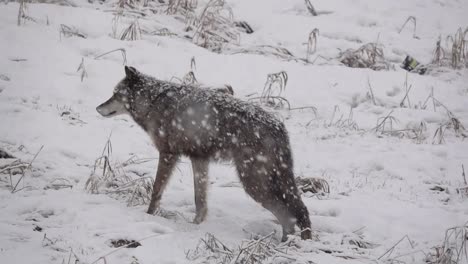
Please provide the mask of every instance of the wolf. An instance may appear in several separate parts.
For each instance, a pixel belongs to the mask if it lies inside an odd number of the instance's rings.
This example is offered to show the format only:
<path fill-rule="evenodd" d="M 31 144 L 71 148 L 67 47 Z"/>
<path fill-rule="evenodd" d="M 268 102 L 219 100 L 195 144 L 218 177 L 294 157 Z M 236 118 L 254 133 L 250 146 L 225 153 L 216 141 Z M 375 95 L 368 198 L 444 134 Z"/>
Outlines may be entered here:
<path fill-rule="evenodd" d="M 308 210 L 301 199 L 293 174 L 293 160 L 287 131 L 283 123 L 259 106 L 240 100 L 227 93 L 188 85 L 166 82 L 140 72 L 134 68 L 125 66 L 125 76 L 116 86 L 111 98 L 97 107 L 97 112 L 106 118 L 128 113 L 134 120 L 151 138 L 160 155 L 151 199 L 147 212 L 152 215 L 159 207 L 162 195 L 178 159 L 182 156 L 188 157 L 191 161 L 194 177 L 196 215 L 193 222 L 197 224 L 203 222 L 207 214 L 207 191 L 209 162 L 213 160 L 231 160 L 234 164 L 241 182 L 247 194 L 269 211 L 277 218 L 282 227 L 282 241 L 286 240 L 288 235 L 294 233 L 295 224 L 301 229 L 301 239 L 310 239 L 312 234 Z"/>

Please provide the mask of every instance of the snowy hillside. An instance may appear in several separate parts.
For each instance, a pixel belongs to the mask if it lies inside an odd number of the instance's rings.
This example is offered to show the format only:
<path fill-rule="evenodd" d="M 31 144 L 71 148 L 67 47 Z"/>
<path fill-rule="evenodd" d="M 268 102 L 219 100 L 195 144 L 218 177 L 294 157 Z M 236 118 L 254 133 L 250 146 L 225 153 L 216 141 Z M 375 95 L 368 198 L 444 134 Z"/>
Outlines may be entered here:
<path fill-rule="evenodd" d="M 265 263 L 467 263 L 468 185 L 462 173 L 468 171 L 468 0 L 310 0 L 319 15 L 313 16 L 303 0 L 244 0 L 208 1 L 128 1 L 41 0 L 48 3 L 0 3 L 0 149 L 16 158 L 0 158 L 0 263 L 140 263 L 237 263 Z M 199 225 L 191 223 L 195 214 L 192 167 L 186 158 L 179 163 L 161 200 L 161 211 L 155 216 L 146 214 L 150 186 L 156 172 L 158 153 L 147 134 L 127 116 L 105 119 L 94 109 L 111 96 L 115 85 L 124 77 L 124 65 L 132 66 L 145 73 L 167 81 L 196 83 L 208 87 L 232 86 L 235 97 L 261 104 L 283 120 L 289 132 L 297 177 L 326 179 L 330 192 L 304 193 L 302 197 L 310 213 L 314 238 L 303 242 L 297 234 L 281 244 L 281 227 L 271 214 L 245 194 L 230 163 L 211 164 L 207 220 Z M 365 68 L 349 68 L 340 61 L 368 43 L 359 55 L 369 55 L 375 62 Z M 399 67 L 408 54 L 425 66 L 409 72 Z M 269 83 L 272 87 L 270 96 L 263 96 Z M 126 241 L 139 241 L 125 248 Z"/>

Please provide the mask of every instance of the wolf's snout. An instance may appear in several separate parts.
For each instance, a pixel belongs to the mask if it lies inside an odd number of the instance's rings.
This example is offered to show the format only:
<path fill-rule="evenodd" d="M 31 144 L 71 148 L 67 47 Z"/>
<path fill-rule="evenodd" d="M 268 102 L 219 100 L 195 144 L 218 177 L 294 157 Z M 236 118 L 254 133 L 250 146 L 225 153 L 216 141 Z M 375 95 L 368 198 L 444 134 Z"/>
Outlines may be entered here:
<path fill-rule="evenodd" d="M 105 117 L 111 116 L 112 115 L 116 113 L 116 111 L 111 111 L 113 110 L 108 109 L 101 104 L 97 108 L 96 106 L 96 111 L 101 115 Z"/>
<path fill-rule="evenodd" d="M 102 105 L 100 105 L 96 107 L 96 111 L 103 116 L 105 116 L 104 112 L 102 108 Z"/>

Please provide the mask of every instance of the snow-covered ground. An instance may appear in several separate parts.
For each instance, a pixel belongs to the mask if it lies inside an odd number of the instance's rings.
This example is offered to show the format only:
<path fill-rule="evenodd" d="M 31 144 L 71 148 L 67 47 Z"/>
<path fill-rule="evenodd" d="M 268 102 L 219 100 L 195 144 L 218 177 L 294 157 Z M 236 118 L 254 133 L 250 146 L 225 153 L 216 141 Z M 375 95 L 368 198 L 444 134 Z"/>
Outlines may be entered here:
<path fill-rule="evenodd" d="M 0 263 L 72 263 L 77 259 L 83 263 L 192 263 L 185 253 L 195 249 L 201 238 L 210 233 L 233 249 L 254 234 L 266 235 L 276 230 L 275 244 L 280 237 L 280 228 L 271 214 L 247 196 L 237 182 L 234 168 L 225 164 L 213 164 L 210 169 L 209 212 L 207 220 L 198 226 L 190 222 L 194 216 L 193 181 L 190 163 L 185 160 L 180 163 L 163 197 L 161 206 L 168 214 L 161 216 L 151 216 L 145 213 L 146 205 L 127 206 L 127 199 L 109 194 L 91 194 L 84 188 L 111 132 L 112 162 L 124 162 L 133 156 L 151 161 L 122 167 L 125 174 L 154 177 L 158 155 L 149 138 L 129 117 L 101 118 L 94 108 L 110 97 L 114 86 L 124 75 L 122 57 L 118 52 L 94 60 L 97 55 L 124 47 L 128 65 L 164 80 L 184 76 L 190 69 L 191 57 L 196 59 L 196 79 L 207 86 L 233 85 L 236 97 L 247 99 L 251 93 L 261 94 L 268 74 L 285 71 L 289 77 L 286 89 L 282 94 L 294 108 L 314 106 L 316 114 L 310 108 L 277 111 L 289 130 L 297 176 L 325 178 L 330 186 L 330 195 L 320 197 L 304 194 L 303 199 L 309 210 L 315 238 L 312 242 L 291 238 L 297 246 L 287 258 L 273 258 L 275 263 L 315 263 L 367 263 L 399 261 L 419 264 L 443 242 L 446 228 L 464 225 L 468 220 L 468 198 L 457 193 L 456 189 L 466 186 L 462 176 L 462 163 L 468 173 L 468 140 L 452 127 L 447 110 L 468 129 L 468 70 L 443 67 L 424 75 L 406 72 L 398 66 L 408 54 L 425 64 L 431 62 L 437 39 L 442 36 L 442 47 L 446 45 L 446 36 L 468 26 L 468 1 L 462 0 L 313 0 L 319 14 L 316 18 L 309 14 L 303 0 L 227 0 L 235 19 L 247 21 L 254 30 L 253 34 L 240 33 L 240 48 L 261 45 L 284 47 L 300 58 L 306 58 L 308 34 L 315 28 L 319 29 L 316 54 L 309 55 L 314 64 L 254 54 L 214 53 L 180 37 L 143 34 L 139 41 L 122 41 L 111 37 L 114 3 L 101 4 L 75 0 L 77 7 L 48 4 L 28 4 L 26 14 L 35 20 L 17 27 L 19 3 L 0 4 L 0 148 L 28 163 L 43 146 L 14 194 L 11 187 L 21 176 L 0 172 Z M 387 71 L 347 68 L 336 59 L 342 51 L 376 41 L 383 46 L 384 56 L 395 68 Z M 184 24 L 170 15 L 154 14 L 139 18 L 140 28 L 150 31 L 166 28 L 181 35 Z M 98 260 L 115 249 L 109 245 L 112 239 L 143 240 L 138 248 L 124 248 Z M 87 38 L 61 36 L 59 32 L 61 23 L 79 29 Z M 374 127 L 390 112 L 393 128 L 387 122 L 387 134 Z M 348 243 L 346 237 L 355 237 L 374 246 L 365 249 Z M 409 16 L 415 16 L 417 23 L 414 39 L 411 21 L 399 34 L 399 29 Z M 87 74 L 82 81 L 78 67 L 83 59 Z M 383 254 L 405 236 L 410 239 L 400 242 L 393 252 Z M 58 182 L 73 186 L 56 190 L 52 185 Z M 421 108 L 432 91 L 437 103 L 430 99 L 425 109 Z M 405 82 L 411 87 L 404 105 L 400 106 L 406 94 Z M 122 18 L 119 30 L 134 19 Z M 199 1 L 197 13 L 201 12 L 206 1 Z M 370 91 L 369 82 L 376 102 L 366 96 Z M 12 160 L 0 160 L 1 168 Z M 438 185 L 444 191 L 430 190 Z M 442 140 L 438 129 L 444 130 Z"/>

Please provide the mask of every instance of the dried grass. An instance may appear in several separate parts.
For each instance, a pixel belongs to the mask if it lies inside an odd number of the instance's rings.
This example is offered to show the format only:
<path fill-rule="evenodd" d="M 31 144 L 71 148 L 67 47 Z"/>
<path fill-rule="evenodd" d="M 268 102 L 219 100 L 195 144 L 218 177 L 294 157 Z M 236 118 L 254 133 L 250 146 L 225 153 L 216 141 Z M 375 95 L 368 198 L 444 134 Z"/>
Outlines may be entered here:
<path fill-rule="evenodd" d="M 120 48 L 118 49 L 112 50 L 108 52 L 106 52 L 102 54 L 95 57 L 94 59 L 98 59 L 112 53 L 120 51 L 122 56 L 123 64 L 124 65 L 128 64 L 127 63 L 127 61 L 126 50 L 124 48 Z"/>
<path fill-rule="evenodd" d="M 263 105 L 277 109 L 287 107 L 287 109 L 291 109 L 291 105 L 287 99 L 281 96 L 281 94 L 286 88 L 288 77 L 287 73 L 284 71 L 280 71 L 282 72 L 268 74 L 267 79 L 260 97 L 249 98 L 249 101 L 258 101 Z"/>
<path fill-rule="evenodd" d="M 231 51 L 230 54 L 254 54 L 271 57 L 277 58 L 288 61 L 292 61 L 308 63 L 305 59 L 296 57 L 287 49 L 282 47 L 267 45 L 257 45 L 259 46 L 254 46 L 243 48 L 230 48 Z"/>
<path fill-rule="evenodd" d="M 265 261 L 271 260 L 277 258 L 285 258 L 290 260 L 294 260 L 296 259 L 294 254 L 288 254 L 286 250 L 290 247 L 286 244 L 282 244 L 276 245 L 273 238 L 275 234 L 275 231 L 265 236 L 259 237 L 258 236 L 252 239 L 243 241 L 240 245 L 234 248 L 231 248 L 227 246 L 213 235 L 208 232 L 199 242 L 194 250 L 188 250 L 186 253 L 186 258 L 193 263 L 210 263 L 225 264 L 232 263 L 255 264 L 265 263 Z"/>
<path fill-rule="evenodd" d="M 315 28 L 309 34 L 307 46 L 306 61 L 309 61 L 309 57 L 316 52 L 317 46 L 317 38 L 319 34 L 319 29 Z"/>
<path fill-rule="evenodd" d="M 30 187 L 28 186 L 24 186 L 24 179 L 28 171 L 32 171 L 32 165 L 43 148 L 45 146 L 41 146 L 39 150 L 36 153 L 33 158 L 30 162 L 24 162 L 19 159 L 14 160 L 8 164 L 0 166 L 0 174 L 9 174 L 10 189 L 11 193 L 15 193 Z M 15 182 L 14 178 L 19 174 L 19 178 Z M 22 187 L 19 188 L 20 183 L 23 183 Z"/>
<path fill-rule="evenodd" d="M 408 235 L 405 235 L 397 242 L 385 252 L 385 253 L 378 257 L 378 260 L 383 259 L 388 261 L 392 261 L 389 263 L 399 263 L 395 261 L 400 257 L 404 255 L 393 256 L 393 253 L 396 251 L 397 247 L 405 241 L 409 243 L 407 244 L 413 249 L 415 248 L 415 244 L 410 238 Z M 407 246 L 404 247 L 407 248 Z"/>
<path fill-rule="evenodd" d="M 466 43 L 468 42 L 468 39 L 466 39 L 466 35 L 468 34 L 468 27 L 463 31 L 461 27 L 458 30 L 455 34 L 453 38 L 452 48 L 451 53 L 451 64 L 452 68 L 459 68 L 463 66 L 468 66 L 464 63 L 468 61 L 467 60 L 467 47 Z"/>
<path fill-rule="evenodd" d="M 130 23 L 128 27 L 124 29 L 121 35 L 120 36 L 120 40 L 124 40 L 133 41 L 141 39 L 141 29 L 137 18 L 132 23 Z"/>
<path fill-rule="evenodd" d="M 82 83 L 84 79 L 84 78 L 89 76 L 88 75 L 86 68 L 84 64 L 84 58 L 82 58 L 81 63 L 80 62 L 78 69 L 77 67 L 77 72 L 80 72 L 80 77 Z"/>
<path fill-rule="evenodd" d="M 20 0 L 19 5 L 18 13 L 17 18 L 17 26 L 19 26 L 23 25 L 28 21 L 36 22 L 36 20 L 28 15 L 28 8 L 26 0 Z"/>
<path fill-rule="evenodd" d="M 409 16 L 402 26 L 398 32 L 400 34 L 407 24 L 407 23 L 411 21 L 413 24 L 413 38 L 419 38 L 416 35 L 416 18 L 413 16 Z"/>
<path fill-rule="evenodd" d="M 426 259 L 426 263 L 433 264 L 459 264 L 468 263 L 468 223 L 464 223 L 466 224 L 462 226 L 453 227 L 446 230 L 444 240 L 441 246 L 435 247 L 435 253 L 430 254 Z"/>
<path fill-rule="evenodd" d="M 298 188 L 304 193 L 310 193 L 323 196 L 328 194 L 330 193 L 330 189 L 329 184 L 325 179 L 321 178 L 313 178 L 296 177 L 295 180 Z"/>
<path fill-rule="evenodd" d="M 251 26 L 245 21 L 235 21 L 234 24 L 236 27 L 241 28 L 244 32 L 248 34 L 252 34 L 254 32 Z"/>
<path fill-rule="evenodd" d="M 221 52 L 222 46 L 227 43 L 239 43 L 240 39 L 240 35 L 235 29 L 232 9 L 228 6 L 224 0 L 210 0 L 203 9 L 200 15 L 190 20 L 187 27 L 187 30 L 195 29 L 192 39 L 194 43 L 200 46 L 216 52 Z"/>
<path fill-rule="evenodd" d="M 339 58 L 340 62 L 349 67 L 356 68 L 369 68 L 375 70 L 387 70 L 390 68 L 390 64 L 385 61 L 383 50 L 380 44 L 374 43 L 368 43 L 355 50 L 349 49 L 340 54 Z"/>
<path fill-rule="evenodd" d="M 441 35 L 436 43 L 436 46 L 433 53 L 432 64 L 441 67 L 450 67 L 454 69 L 459 69 L 464 67 L 468 67 L 468 27 L 464 30 L 460 27 L 454 35 L 447 35 L 446 40 L 445 50 L 442 46 L 441 42 Z"/>
<path fill-rule="evenodd" d="M 151 159 L 136 159 L 133 157 L 122 163 L 114 162 L 112 156 L 112 144 L 109 136 L 102 153 L 100 157 L 96 159 L 92 172 L 85 184 L 85 189 L 91 193 L 95 194 L 100 193 L 105 193 L 119 199 L 125 199 L 128 207 L 137 205 L 148 204 L 151 198 L 153 183 L 153 178 L 140 175 L 137 177 L 132 177 L 126 174 L 125 169 L 128 166 L 132 164 L 139 164 L 151 161 Z"/>
<path fill-rule="evenodd" d="M 404 84 L 405 94 L 402 100 L 399 105 L 401 106 L 399 107 L 405 107 L 405 101 L 406 103 L 408 108 L 411 108 L 411 104 L 409 96 L 409 92 L 411 91 L 412 85 L 408 85 L 408 73 L 406 73 L 405 81 Z"/>
<path fill-rule="evenodd" d="M 195 10 L 198 5 L 198 1 L 196 0 L 169 0 L 168 6 L 166 12 L 168 14 L 172 15 L 177 13 L 181 13 L 183 15 L 187 15 L 187 13 L 192 12 Z"/>
<path fill-rule="evenodd" d="M 305 3 L 308 10 L 313 16 L 317 16 L 318 14 L 314 7 L 311 3 L 310 0 L 305 0 Z"/>
<path fill-rule="evenodd" d="M 71 37 L 75 36 L 77 37 L 86 39 L 87 37 L 86 35 L 76 28 L 72 26 L 68 26 L 64 24 L 61 24 L 60 27 L 59 36 L 61 40 L 62 35 L 65 37 Z"/>
<path fill-rule="evenodd" d="M 346 131 L 352 130 L 355 131 L 360 130 L 359 127 L 353 118 L 353 107 L 350 107 L 349 113 L 347 118 L 346 119 L 343 112 L 338 119 L 337 117 L 337 113 L 341 111 L 338 105 L 335 105 L 334 110 L 330 119 L 331 120 L 327 122 L 325 119 L 323 127 L 328 128 L 333 127 Z M 314 120 L 310 120 L 306 125 L 306 128 L 310 126 Z"/>
<path fill-rule="evenodd" d="M 434 49 L 432 63 L 434 64 L 438 64 L 436 65 L 441 66 L 443 60 L 445 56 L 445 52 L 441 45 L 441 37 L 440 35 L 436 43 L 436 48 Z"/>

